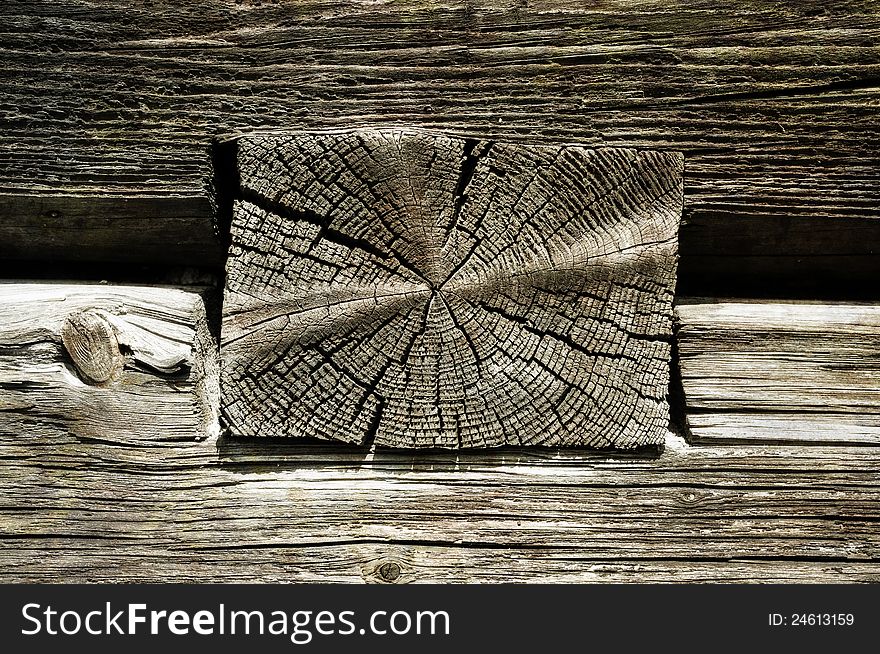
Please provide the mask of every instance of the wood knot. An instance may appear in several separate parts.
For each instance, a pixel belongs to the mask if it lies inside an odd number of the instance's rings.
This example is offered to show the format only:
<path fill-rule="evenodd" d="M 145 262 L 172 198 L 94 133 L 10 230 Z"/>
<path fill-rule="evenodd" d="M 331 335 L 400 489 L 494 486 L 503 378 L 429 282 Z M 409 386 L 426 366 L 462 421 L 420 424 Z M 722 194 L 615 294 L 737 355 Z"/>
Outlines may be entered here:
<path fill-rule="evenodd" d="M 62 328 L 61 335 L 63 344 L 75 366 L 76 370 L 85 381 L 97 384 L 102 384 L 118 378 L 125 364 L 126 360 L 120 349 L 115 330 L 108 320 L 98 311 L 89 309 L 69 315 Z"/>
<path fill-rule="evenodd" d="M 398 563 L 392 562 L 387 562 L 380 566 L 378 571 L 379 575 L 384 581 L 393 582 L 397 580 L 401 575 L 401 569 Z"/>
<path fill-rule="evenodd" d="M 364 578 L 368 581 L 377 582 L 385 584 L 393 584 L 399 582 L 403 574 L 403 569 L 397 561 L 389 561 L 385 561 L 377 562 L 369 566 L 364 569 Z"/>
<path fill-rule="evenodd" d="M 710 493 L 701 491 L 688 490 L 690 491 L 680 493 L 675 497 L 678 504 L 686 506 L 693 506 L 695 507 L 711 503 L 712 497 Z"/>

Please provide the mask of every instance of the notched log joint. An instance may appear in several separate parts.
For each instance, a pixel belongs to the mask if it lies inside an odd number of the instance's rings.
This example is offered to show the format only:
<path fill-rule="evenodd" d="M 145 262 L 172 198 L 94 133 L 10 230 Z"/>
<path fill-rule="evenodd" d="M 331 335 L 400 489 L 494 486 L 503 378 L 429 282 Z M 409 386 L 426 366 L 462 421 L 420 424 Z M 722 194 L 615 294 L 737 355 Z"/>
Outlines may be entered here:
<path fill-rule="evenodd" d="M 238 169 L 223 306 L 221 411 L 232 434 L 243 436 L 288 436 L 346 441 L 367 447 L 473 448 L 508 445 L 575 446 L 626 449 L 662 444 L 669 421 L 667 401 L 672 310 L 682 198 L 682 156 L 677 153 L 562 145 L 546 146 L 460 138 L 421 130 L 361 129 L 343 132 L 259 134 L 239 138 L 235 149 Z"/>

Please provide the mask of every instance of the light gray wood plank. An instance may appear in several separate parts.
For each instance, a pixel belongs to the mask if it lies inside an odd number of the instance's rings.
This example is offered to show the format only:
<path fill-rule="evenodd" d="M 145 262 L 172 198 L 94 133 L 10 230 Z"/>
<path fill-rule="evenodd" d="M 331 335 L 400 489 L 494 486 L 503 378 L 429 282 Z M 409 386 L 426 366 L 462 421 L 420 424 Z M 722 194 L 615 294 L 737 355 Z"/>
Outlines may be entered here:
<path fill-rule="evenodd" d="M 184 554 L 157 548 L 133 550 L 130 541 L 77 542 L 72 539 L 15 541 L 20 553 L 0 548 L 0 565 L 5 569 L 4 580 L 50 583 L 109 583 L 126 581 L 140 583 L 416 583 L 876 583 L 880 578 L 880 566 L 877 562 L 768 559 L 713 560 L 694 557 L 684 561 L 659 558 L 592 558 L 575 550 L 476 547 L 386 543 L 346 544 L 297 548 L 285 547 Z M 381 567 L 390 563 L 400 569 L 396 576 L 382 577 Z"/>
<path fill-rule="evenodd" d="M 202 439 L 217 431 L 217 367 L 215 345 L 207 326 L 203 297 L 199 292 L 172 288 L 53 283 L 6 283 L 0 285 L 0 430 L 16 435 L 21 443 L 36 446 L 42 432 L 54 433 L 71 442 L 94 440 L 124 443 Z"/>
<path fill-rule="evenodd" d="M 336 447 L 238 439 L 128 447 L 105 443 L 42 443 L 39 457 L 12 435 L 0 433 L 0 489 L 6 502 L 0 508 L 0 569 L 4 580 L 382 581 L 379 567 L 391 561 L 402 570 L 394 581 L 876 581 L 880 572 L 880 484 L 880 459 L 873 448 L 737 445 L 693 446 L 670 434 L 662 453 L 614 456 L 585 452 L 507 450 L 468 454 L 368 452 Z"/>
<path fill-rule="evenodd" d="M 803 302 L 776 302 L 708 300 L 682 303 L 676 309 L 680 325 L 677 336 L 680 367 L 689 430 L 695 439 L 718 440 L 752 439 L 778 441 L 880 443 L 880 305 Z"/>
<path fill-rule="evenodd" d="M 478 452 L 402 452 L 298 442 L 288 439 L 195 438 L 200 432 L 171 428 L 155 400 L 150 410 L 125 419 L 125 428 L 91 437 L 96 421 L 73 423 L 63 404 L 42 405 L 26 425 L 17 406 L 0 414 L 0 581 L 359 581 L 385 583 L 441 581 L 605 582 L 875 582 L 880 580 L 880 461 L 876 447 L 761 443 L 697 445 L 668 433 L 663 446 L 627 453 L 507 449 Z M 23 401 L 55 388 L 58 374 L 76 375 L 62 364 L 60 331 L 69 309 L 98 308 L 133 319 L 150 315 L 183 330 L 197 294 L 164 289 L 4 284 L 3 339 L 15 332 L 19 367 L 10 367 L 10 350 L 3 350 L 4 372 L 25 370 L 28 381 L 54 380 L 51 385 L 3 391 L 0 402 Z M 46 371 L 28 347 L 46 348 Z M 103 413 L 104 424 L 121 427 L 111 412 Z M 129 367 L 122 375 L 141 384 L 142 378 Z"/>

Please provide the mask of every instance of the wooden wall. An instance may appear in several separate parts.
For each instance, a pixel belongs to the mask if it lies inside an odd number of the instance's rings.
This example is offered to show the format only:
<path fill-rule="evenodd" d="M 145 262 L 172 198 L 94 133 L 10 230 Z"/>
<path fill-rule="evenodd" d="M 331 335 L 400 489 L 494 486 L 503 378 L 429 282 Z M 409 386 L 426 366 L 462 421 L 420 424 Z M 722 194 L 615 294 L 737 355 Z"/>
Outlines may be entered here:
<path fill-rule="evenodd" d="M 229 137 L 248 131 L 386 124 L 420 126 L 494 138 L 681 150 L 686 155 L 685 206 L 678 291 L 680 304 L 724 305 L 734 298 L 796 300 L 805 317 L 816 303 L 876 302 L 880 269 L 880 4 L 874 1 L 721 3 L 704 1 L 280 2 L 158 0 L 150 3 L 22 0 L 0 4 L 0 274 L 8 280 L 55 279 L 88 295 L 100 279 L 195 294 L 205 306 L 164 312 L 165 320 L 190 324 L 192 352 L 209 352 L 196 313 L 216 320 L 228 221 Z M 700 438 L 695 430 L 718 427 L 702 408 L 688 402 L 688 373 L 672 387 L 675 418 L 665 447 L 632 456 L 554 450 L 413 454 L 243 441 L 203 429 L 199 406 L 212 372 L 198 367 L 168 378 L 146 368 L 127 372 L 138 388 L 187 396 L 189 431 L 146 430 L 156 437 L 129 439 L 82 418 L 83 391 L 56 390 L 71 378 L 54 322 L 36 318 L 24 328 L 0 328 L 0 579 L 68 580 L 673 581 L 876 581 L 880 576 L 877 438 L 847 436 L 833 417 L 798 439 L 750 417 L 766 387 L 727 402 L 724 387 L 700 388 L 725 413 L 722 438 Z M 876 333 L 830 322 L 859 395 L 860 434 L 877 432 Z M 815 400 L 780 408 L 777 422 L 823 412 L 822 392 L 805 366 L 792 374 Z M 823 339 L 799 336 L 788 344 L 809 359 Z M 698 337 L 709 307 L 681 338 Z M 401 571 L 391 580 L 378 572 L 391 560 Z M 37 300 L 19 315 L 42 316 Z M 751 324 L 758 341 L 769 332 Z"/>

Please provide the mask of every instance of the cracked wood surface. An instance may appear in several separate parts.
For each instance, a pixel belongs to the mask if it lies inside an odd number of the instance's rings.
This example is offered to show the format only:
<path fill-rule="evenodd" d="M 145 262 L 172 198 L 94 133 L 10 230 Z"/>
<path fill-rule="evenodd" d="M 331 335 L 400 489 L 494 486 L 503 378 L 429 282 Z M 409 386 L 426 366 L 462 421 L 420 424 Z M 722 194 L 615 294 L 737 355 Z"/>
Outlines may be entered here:
<path fill-rule="evenodd" d="M 655 582 L 880 582 L 880 459 L 873 448 L 736 445 L 690 446 L 670 435 L 664 449 L 637 455 L 511 450 L 486 452 L 405 454 L 278 441 L 228 439 L 129 446 L 69 438 L 57 425 L 26 440 L 0 427 L 0 493 L 0 578 L 4 581 L 276 581 L 389 581 L 380 571 L 389 562 L 401 569 L 395 583 L 440 581 L 459 582 Z"/>
<path fill-rule="evenodd" d="M 259 128 L 310 129 L 394 122 L 504 140 L 524 139 L 684 151 L 688 163 L 680 286 L 685 293 L 715 293 L 708 285 L 766 293 L 766 282 L 855 293 L 854 279 L 869 283 L 880 275 L 880 167 L 876 153 L 880 131 L 876 117 L 880 70 L 880 16 L 873 1 L 778 2 L 751 0 L 722 6 L 710 1 L 609 1 L 596 6 L 565 0 L 528 5 L 515 1 L 349 3 L 314 0 L 280 4 L 226 0 L 198 3 L 165 0 L 149 3 L 34 0 L 2 3 L 0 126 L 0 257 L 220 263 L 223 251 L 212 230 L 210 140 L 215 136 Z"/>
<path fill-rule="evenodd" d="M 596 8 L 561 0 L 528 7 L 519 2 L 255 3 L 240 1 L 133 3 L 29 0 L 0 4 L 6 30 L 0 38 L 0 261 L 17 270 L 21 261 L 128 261 L 219 266 L 223 256 L 212 205 L 211 137 L 258 128 L 318 128 L 394 122 L 489 138 L 681 150 L 688 158 L 679 291 L 715 294 L 721 287 L 770 296 L 788 287 L 818 287 L 839 298 L 862 286 L 875 295 L 879 260 L 877 124 L 880 17 L 873 2 L 742 2 L 724 8 L 713 2 L 607 2 Z M 109 411 L 83 425 L 44 411 L 26 426 L 0 411 L 0 575 L 2 581 L 388 581 L 382 570 L 397 567 L 397 581 L 720 581 L 880 582 L 878 458 L 875 447 L 832 444 L 729 443 L 728 435 L 707 445 L 688 445 L 669 435 L 664 451 L 638 455 L 503 450 L 477 453 L 376 453 L 280 440 L 197 439 L 190 427 L 157 439 L 151 424 L 170 420 L 154 407 L 130 424 L 144 439 L 93 438 L 114 421 Z M 57 372 L 63 322 L 55 322 L 47 359 Z M 30 396 L 21 385 L 1 390 L 0 403 Z M 115 370 L 94 357 L 95 375 L 112 382 Z M 43 381 L 44 368 L 28 368 L 27 379 Z M 128 368 L 123 377 L 138 381 L 143 372 Z"/>
<path fill-rule="evenodd" d="M 110 286 L 98 284 L 26 283 L 0 282 L 0 431 L 17 435 L 19 442 L 39 453 L 39 443 L 44 433 L 63 433 L 69 442 L 105 441 L 125 444 L 206 438 L 216 422 L 216 356 L 210 353 L 215 344 L 208 330 L 203 299 L 198 292 L 169 288 Z"/>
<path fill-rule="evenodd" d="M 880 582 L 880 458 L 875 447 L 832 444 L 821 446 L 770 443 L 691 445 L 668 433 L 664 445 L 630 453 L 506 448 L 488 451 L 407 453 L 287 439 L 198 438 L 199 431 L 169 428 L 162 407 L 185 396 L 167 383 L 146 409 L 120 426 L 117 415 L 94 404 L 87 429 L 64 413 L 37 410 L 26 423 L 0 410 L 0 581 L 185 581 L 548 582 Z M 69 312 L 87 310 L 131 318 L 146 315 L 189 324 L 175 308 L 179 291 L 105 286 L 6 284 L 2 326 L 5 340 L 15 330 L 18 359 L 0 349 L 0 372 L 24 383 L 59 379 L 62 333 Z M 40 398 L 45 387 L 6 389 L 0 400 Z M 22 340 L 46 349 L 48 367 L 39 366 Z M 133 345 L 132 351 L 166 366 L 174 359 Z M 80 382 L 91 400 L 114 390 Z M 122 377 L 140 385 L 144 378 L 128 364 Z M 179 305 L 192 306 L 196 294 L 184 293 Z M 120 438 L 120 433 L 133 429 L 141 438 Z M 137 343 L 120 332 L 118 343 Z M 189 425 L 188 413 L 176 417 Z"/>
<path fill-rule="evenodd" d="M 667 400 L 678 228 L 681 214 L 682 162 L 680 154 L 568 146 L 538 146 L 462 139 L 411 130 L 361 130 L 336 133 L 247 136 L 237 142 L 240 188 L 234 210 L 223 309 L 221 411 L 235 435 L 314 437 L 380 446 L 469 448 L 506 445 L 545 445 L 631 448 L 661 442 L 670 419 Z"/>
<path fill-rule="evenodd" d="M 880 444 L 880 305 L 803 302 L 778 302 L 693 300 L 679 304 L 676 309 L 680 325 L 677 335 L 679 361 L 689 430 L 694 438 L 709 440 L 755 440 L 860 443 Z"/>

